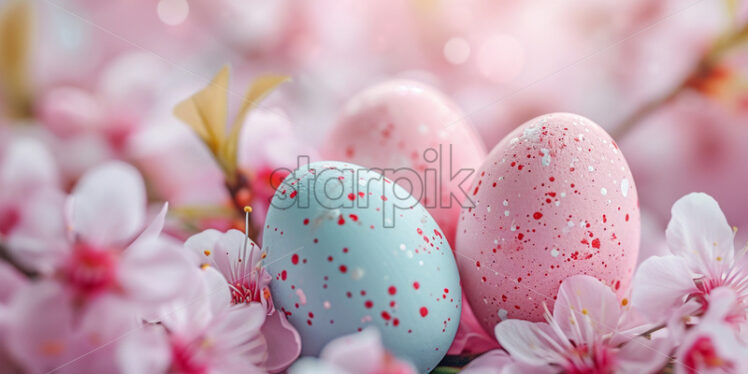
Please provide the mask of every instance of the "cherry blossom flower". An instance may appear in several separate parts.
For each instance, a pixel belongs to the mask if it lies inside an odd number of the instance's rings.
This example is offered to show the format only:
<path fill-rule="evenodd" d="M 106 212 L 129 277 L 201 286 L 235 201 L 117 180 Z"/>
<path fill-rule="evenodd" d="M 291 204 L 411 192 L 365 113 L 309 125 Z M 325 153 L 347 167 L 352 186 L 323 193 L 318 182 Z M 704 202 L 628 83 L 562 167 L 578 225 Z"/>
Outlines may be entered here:
<path fill-rule="evenodd" d="M 130 165 L 119 162 L 111 162 L 91 170 L 82 177 L 65 203 L 65 215 L 58 214 L 57 232 L 43 235 L 47 240 L 39 240 L 35 232 L 25 232 L 15 236 L 8 241 L 11 252 L 20 262 L 31 270 L 59 281 L 82 302 L 89 301 L 103 294 L 109 294 L 145 305 L 168 301 L 179 294 L 184 286 L 182 279 L 190 267 L 187 259 L 174 244 L 160 236 L 167 208 L 166 204 L 149 226 L 144 228 L 146 213 L 146 200 L 144 183 L 137 171 Z M 55 217 L 56 212 L 63 212 L 63 206 L 48 206 L 47 216 Z"/>
<path fill-rule="evenodd" d="M 738 305 L 738 295 L 728 287 L 718 287 L 710 293 L 711 305 L 697 325 L 687 331 L 675 355 L 676 373 L 681 374 L 708 373 L 743 373 L 748 372 L 748 348 L 736 333 L 729 319 L 731 311 Z"/>
<path fill-rule="evenodd" d="M 341 374 L 413 374 L 417 373 L 416 369 L 409 363 L 395 357 L 382 346 L 381 337 L 377 329 L 369 327 L 360 332 L 340 337 L 328 343 L 320 353 L 319 359 L 306 357 L 299 360 L 289 369 L 289 374 L 316 374 L 320 373 Z"/>
<path fill-rule="evenodd" d="M 195 253 L 201 266 L 209 265 L 221 272 L 226 279 L 231 295 L 230 304 L 239 305 L 260 305 L 267 315 L 262 327 L 268 349 L 268 356 L 263 365 L 269 372 L 277 372 L 286 368 L 299 356 L 301 347 L 299 334 L 287 320 L 284 313 L 274 308 L 269 286 L 271 279 L 261 262 L 264 255 L 259 247 L 243 233 L 237 230 L 230 230 L 224 233 L 210 229 L 190 237 L 184 245 Z"/>
<path fill-rule="evenodd" d="M 748 259 L 743 252 L 736 252 L 734 246 L 734 231 L 729 225 L 717 202 L 711 196 L 701 193 L 692 193 L 678 200 L 673 206 L 671 220 L 666 231 L 667 240 L 671 255 L 659 257 L 652 257 L 641 264 L 633 280 L 632 305 L 655 323 L 671 319 L 676 312 L 683 315 L 698 315 L 708 310 L 711 300 L 710 296 L 713 290 L 719 287 L 731 288 L 738 296 L 734 307 L 729 313 L 729 319 L 738 327 L 745 323 L 748 304 Z M 684 304 L 688 299 L 693 302 Z"/>
<path fill-rule="evenodd" d="M 466 373 L 496 373 L 513 372 L 536 373 L 553 373 L 561 371 L 568 373 L 646 373 L 658 370 L 667 362 L 671 342 L 666 338 L 648 339 L 638 335 L 646 330 L 648 326 L 628 323 L 634 319 L 627 315 L 631 310 L 622 309 L 613 291 L 592 277 L 584 275 L 577 275 L 566 279 L 560 287 L 552 315 L 546 310 L 546 322 L 532 322 L 512 319 L 500 322 L 495 329 L 497 340 L 509 354 L 509 358 L 501 352 L 493 351 L 481 356 L 472 363 Z"/>
<path fill-rule="evenodd" d="M 40 194 L 48 194 L 50 189 L 58 189 L 59 179 L 55 163 L 51 154 L 40 142 L 30 138 L 17 137 L 11 140 L 0 156 L 0 240 L 11 235 L 15 231 L 26 225 L 33 219 L 37 219 L 40 217 L 28 217 L 26 206 L 33 203 L 34 199 Z"/>
<path fill-rule="evenodd" d="M 159 323 L 150 323 L 124 339 L 117 349 L 117 362 L 122 374 L 157 373 L 182 373 L 187 374 L 210 373 L 264 373 L 262 366 L 267 357 L 265 338 L 260 330 L 266 315 L 262 306 L 256 303 L 231 306 L 232 295 L 222 275 L 211 267 L 207 266 L 201 269 L 190 269 L 199 274 L 201 281 L 197 287 L 192 287 L 189 293 L 161 310 Z"/>

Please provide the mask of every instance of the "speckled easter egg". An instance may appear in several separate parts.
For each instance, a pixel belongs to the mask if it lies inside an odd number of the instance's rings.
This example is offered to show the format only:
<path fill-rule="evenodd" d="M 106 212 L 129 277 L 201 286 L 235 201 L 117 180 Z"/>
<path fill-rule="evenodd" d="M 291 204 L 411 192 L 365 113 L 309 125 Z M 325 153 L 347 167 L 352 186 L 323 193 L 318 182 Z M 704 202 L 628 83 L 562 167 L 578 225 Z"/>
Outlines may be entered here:
<path fill-rule="evenodd" d="M 423 373 L 433 369 L 445 354 L 453 339 L 459 322 L 461 307 L 461 293 L 457 268 L 451 249 L 441 230 L 426 209 L 400 186 L 379 174 L 356 165 L 337 162 L 314 162 L 291 173 L 277 190 L 267 215 L 263 238 L 267 256 L 264 262 L 272 275 L 271 290 L 276 308 L 282 310 L 297 329 L 302 339 L 302 355 L 317 355 L 326 343 L 337 337 L 375 326 L 380 330 L 385 346 L 397 356 L 410 359 Z"/>
<path fill-rule="evenodd" d="M 465 294 L 478 319 L 486 330 L 492 331 L 496 323 L 509 318 L 542 321 L 544 302 L 551 310 L 561 281 L 572 275 L 585 274 L 596 277 L 623 297 L 633 274 L 639 249 L 640 221 L 636 189 L 628 166 L 617 145 L 605 131 L 589 119 L 574 114 L 556 113 L 537 117 L 517 128 L 496 145 L 480 169 L 470 192 L 474 206 L 463 209 L 458 227 L 456 252 Z"/>
<path fill-rule="evenodd" d="M 452 244 L 459 214 L 461 201 L 467 190 L 476 170 L 484 160 L 486 153 L 484 145 L 464 115 L 453 102 L 434 88 L 415 81 L 403 80 L 392 80 L 372 86 L 350 99 L 322 147 L 322 155 L 328 159 L 348 161 L 368 167 L 385 169 L 384 174 L 408 190 L 426 207 L 447 235 L 448 239 Z"/>

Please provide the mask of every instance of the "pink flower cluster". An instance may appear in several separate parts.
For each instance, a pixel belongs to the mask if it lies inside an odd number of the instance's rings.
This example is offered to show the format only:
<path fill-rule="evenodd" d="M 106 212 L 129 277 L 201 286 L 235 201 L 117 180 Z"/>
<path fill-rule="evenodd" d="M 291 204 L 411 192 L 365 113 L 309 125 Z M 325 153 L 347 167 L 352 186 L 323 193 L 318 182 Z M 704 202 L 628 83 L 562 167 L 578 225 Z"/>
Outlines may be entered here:
<path fill-rule="evenodd" d="M 57 372 L 188 373 L 212 373 L 281 372 L 299 356 L 301 339 L 282 314 L 274 309 L 268 286 L 270 279 L 263 266 L 261 250 L 241 232 L 233 230 L 223 233 L 210 229 L 191 237 L 184 244 L 162 232 L 167 209 L 166 203 L 153 215 L 147 214 L 145 182 L 133 166 L 115 160 L 85 172 L 68 196 L 60 189 L 51 157 L 41 145 L 32 140 L 15 141 L 1 156 L 2 242 L 18 269 L 0 261 L 0 278 L 3 284 L 0 304 L 0 371 L 35 373 Z"/>
<path fill-rule="evenodd" d="M 677 373 L 742 373 L 748 371 L 748 298 L 748 268 L 745 255 L 747 248 L 736 252 L 734 245 L 735 230 L 729 226 L 717 202 L 707 194 L 695 193 L 682 198 L 672 207 L 672 218 L 666 230 L 670 255 L 649 257 L 640 265 L 635 276 L 630 298 L 625 298 L 620 302 L 609 288 L 592 277 L 579 275 L 566 279 L 560 287 L 552 313 L 546 309 L 546 322 L 534 323 L 518 320 L 506 320 L 496 325 L 495 334 L 503 349 L 486 353 L 466 367 L 465 373 L 657 373 L 670 363 Z"/>

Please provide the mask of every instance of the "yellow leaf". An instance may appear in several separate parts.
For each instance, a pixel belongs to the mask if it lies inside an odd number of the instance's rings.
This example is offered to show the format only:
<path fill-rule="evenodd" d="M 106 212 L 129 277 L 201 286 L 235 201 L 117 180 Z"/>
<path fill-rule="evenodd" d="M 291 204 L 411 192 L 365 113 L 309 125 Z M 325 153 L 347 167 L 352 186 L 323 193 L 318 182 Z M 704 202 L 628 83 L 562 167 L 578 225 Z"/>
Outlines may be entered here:
<path fill-rule="evenodd" d="M 225 140 L 221 147 L 220 159 L 226 168 L 232 173 L 236 171 L 238 144 L 241 130 L 248 112 L 252 109 L 278 86 L 286 81 L 290 80 L 290 77 L 278 75 L 263 75 L 254 80 L 243 100 L 239 110 L 233 122 L 229 135 Z"/>
<path fill-rule="evenodd" d="M 25 117 L 31 114 L 31 92 L 29 80 L 29 55 L 32 26 L 32 6 L 29 0 L 13 0 L 5 4 L 0 15 L 0 88 L 7 103 L 8 114 L 14 117 Z"/>
<path fill-rule="evenodd" d="M 216 75 L 208 86 L 177 105 L 174 110 L 175 116 L 185 122 L 197 133 L 213 154 L 217 156 L 225 138 L 228 106 L 228 96 L 229 70 L 228 66 L 224 66 Z"/>

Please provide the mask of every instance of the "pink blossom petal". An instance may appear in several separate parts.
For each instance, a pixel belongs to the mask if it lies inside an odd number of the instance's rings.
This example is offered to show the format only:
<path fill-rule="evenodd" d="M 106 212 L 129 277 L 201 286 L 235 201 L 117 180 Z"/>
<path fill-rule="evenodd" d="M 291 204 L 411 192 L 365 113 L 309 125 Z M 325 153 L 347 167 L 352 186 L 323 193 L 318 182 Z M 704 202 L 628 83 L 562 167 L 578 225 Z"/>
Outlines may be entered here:
<path fill-rule="evenodd" d="M 513 363 L 515 361 L 505 351 L 497 349 L 485 353 L 472 361 L 462 369 L 461 373 L 466 374 L 503 374 L 505 368 Z"/>
<path fill-rule="evenodd" d="M 14 298 L 9 306 L 8 314 L 7 348 L 20 365 L 30 372 L 48 372 L 57 368 L 73 358 L 75 346 L 72 342 L 72 326 L 74 317 L 70 297 L 59 284 L 49 281 L 44 281 L 30 286 Z"/>
<path fill-rule="evenodd" d="M 287 320 L 284 314 L 279 311 L 273 311 L 266 319 L 262 327 L 262 333 L 265 338 L 268 349 L 268 357 L 264 365 L 267 370 L 272 373 L 276 373 L 281 371 L 288 367 L 299 355 L 301 351 L 301 342 L 299 334 L 296 330 Z"/>
<path fill-rule="evenodd" d="M 576 336 L 580 330 L 583 335 L 573 340 L 584 341 L 587 336 L 600 336 L 611 333 L 617 330 L 620 316 L 620 307 L 615 293 L 608 287 L 593 277 L 585 275 L 575 275 L 563 281 L 558 292 L 557 300 L 554 305 L 553 316 L 567 336 Z M 584 331 L 589 327 L 593 331 Z"/>
<path fill-rule="evenodd" d="M 196 265 L 209 264 L 215 266 L 216 261 L 214 257 L 221 256 L 226 256 L 225 252 L 216 251 L 216 246 L 223 233 L 214 229 L 208 229 L 191 236 L 185 241 L 184 246 L 192 252 L 196 261 Z"/>
<path fill-rule="evenodd" d="M 123 244 L 131 239 L 142 229 L 145 218 L 146 195 L 143 179 L 134 167 L 126 163 L 115 161 L 97 167 L 85 173 L 76 186 L 71 196 L 71 212 L 72 226 L 75 232 L 81 235 L 83 239 L 97 245 L 104 246 L 116 244 Z"/>
<path fill-rule="evenodd" d="M 381 343 L 381 338 L 378 330 L 374 328 L 367 328 L 361 332 L 337 338 L 326 345 L 320 354 L 320 359 L 330 362 L 339 367 L 351 373 L 361 373 L 373 371 L 381 365 L 385 354 L 385 351 Z"/>
<path fill-rule="evenodd" d="M 165 219 L 168 209 L 168 203 L 164 203 L 163 207 L 141 234 L 131 244 L 131 246 L 138 246 L 149 241 L 157 239 L 161 233 L 164 227 Z"/>
<path fill-rule="evenodd" d="M 667 338 L 648 339 L 643 337 L 636 337 L 624 345 L 616 354 L 616 358 L 618 365 L 618 371 L 622 373 L 652 373 L 659 372 L 665 365 L 668 362 L 673 345 L 671 340 Z"/>
<path fill-rule="evenodd" d="M 556 334 L 547 323 L 537 323 L 521 320 L 510 319 L 503 321 L 496 325 L 495 331 L 497 339 L 503 348 L 513 356 L 516 360 L 533 365 L 546 365 L 552 363 L 562 362 L 565 358 L 553 347 L 569 343 L 567 342 L 562 342 L 555 338 Z"/>
<path fill-rule="evenodd" d="M 462 294 L 462 308 L 459 326 L 453 342 L 448 351 L 448 355 L 457 355 L 464 352 L 473 353 L 482 353 L 499 348 L 498 344 L 495 339 L 487 334 L 477 320 L 465 298 L 464 291 Z"/>
<path fill-rule="evenodd" d="M 672 207 L 672 218 L 667 227 L 666 234 L 669 248 L 673 253 L 686 259 L 689 267 L 692 271 L 706 275 L 716 275 L 720 266 L 732 263 L 734 254 L 734 234 L 717 202 L 711 196 L 701 193 L 691 193 L 678 200 Z"/>
<path fill-rule="evenodd" d="M 9 144 L 0 165 L 0 194 L 22 197 L 40 186 L 49 187 L 57 187 L 59 183 L 58 171 L 53 157 L 47 148 L 39 141 L 28 138 L 16 138 Z"/>
<path fill-rule="evenodd" d="M 482 355 L 469 363 L 460 373 L 471 374 L 551 374 L 558 373 L 558 368 L 550 365 L 535 366 L 516 361 L 503 350 L 493 350 Z"/>
<path fill-rule="evenodd" d="M 225 313 L 217 314 L 211 329 L 211 333 L 221 337 L 221 345 L 234 346 L 239 346 L 243 343 L 253 338 L 259 338 L 261 334 L 260 330 L 265 320 L 266 316 L 265 312 L 261 305 L 253 303 L 251 304 L 244 304 L 233 307 L 226 307 Z M 265 355 L 266 347 L 263 347 L 261 354 Z M 262 362 L 255 362 L 256 365 Z"/>
<path fill-rule="evenodd" d="M 354 374 L 329 362 L 309 357 L 303 357 L 295 362 L 288 370 L 288 374 L 319 374 L 323 373 L 328 374 Z"/>
<path fill-rule="evenodd" d="M 735 332 L 730 326 L 725 323 L 702 322 L 688 332 L 685 338 L 675 354 L 675 372 L 679 374 L 728 372 L 729 373 L 748 373 L 748 348 L 737 339 Z"/>
<path fill-rule="evenodd" d="M 695 285 L 685 259 L 675 256 L 666 256 L 662 257 L 654 256 L 641 263 L 633 279 L 632 306 L 653 322 L 662 322 L 668 319 L 673 310 L 683 304 L 686 296 L 698 290 Z"/>
<path fill-rule="evenodd" d="M 66 232 L 65 221 L 62 213 L 65 199 L 64 194 L 56 189 L 44 189 L 33 194 L 33 198 L 21 205 L 20 220 L 12 232 L 7 238 L 7 246 L 12 256 L 25 268 L 39 272 L 46 275 L 50 275 L 66 261 L 70 248 L 66 238 Z"/>
<path fill-rule="evenodd" d="M 164 239 L 154 239 L 146 241 L 139 241 L 126 249 L 121 257 L 118 270 L 118 281 L 128 297 L 147 303 L 154 303 L 168 301 L 176 297 L 191 286 L 190 281 L 193 267 L 179 249 Z"/>
<path fill-rule="evenodd" d="M 122 374 L 161 373 L 166 373 L 171 363 L 171 353 L 167 336 L 165 331 L 162 326 L 154 325 L 152 326 L 146 326 L 125 337 L 119 345 L 117 351 L 116 359 L 120 370 Z"/>

